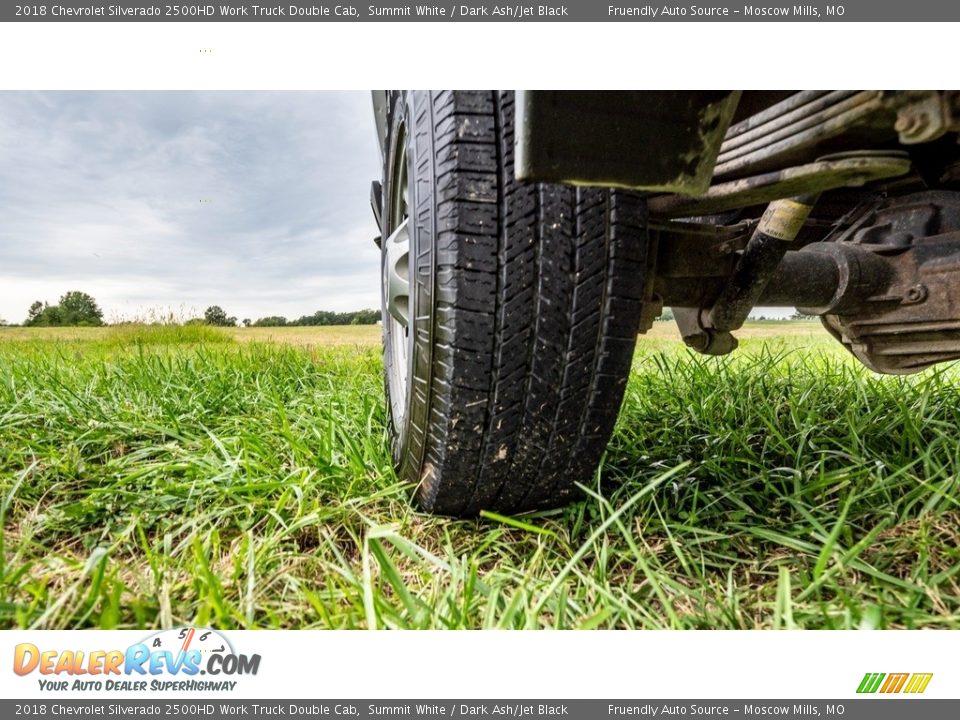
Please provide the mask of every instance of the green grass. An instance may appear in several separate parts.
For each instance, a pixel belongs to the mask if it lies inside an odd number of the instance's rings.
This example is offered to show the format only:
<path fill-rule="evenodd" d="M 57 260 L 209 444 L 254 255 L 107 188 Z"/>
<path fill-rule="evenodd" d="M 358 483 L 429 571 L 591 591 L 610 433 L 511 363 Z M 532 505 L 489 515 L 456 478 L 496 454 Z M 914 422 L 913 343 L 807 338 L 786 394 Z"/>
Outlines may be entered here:
<path fill-rule="evenodd" d="M 227 628 L 463 628 L 816 628 L 960 628 L 960 378 L 952 371 L 932 371 L 913 378 L 879 378 L 860 368 L 829 340 L 810 340 L 765 326 L 730 359 L 704 359 L 690 354 L 666 335 L 641 340 L 617 433 L 585 500 L 561 510 L 520 517 L 458 521 L 421 515 L 408 506 L 409 489 L 396 482 L 386 448 L 379 350 L 350 333 L 346 344 L 222 342 L 222 337 L 139 336 L 139 331 L 102 330 L 73 336 L 0 331 L 0 625 L 7 627 L 157 627 L 191 623 Z"/>
<path fill-rule="evenodd" d="M 132 323 L 110 326 L 103 340 L 119 346 L 164 345 L 227 343 L 235 340 L 227 330 L 202 324 L 183 325 L 169 324 L 147 325 Z"/>

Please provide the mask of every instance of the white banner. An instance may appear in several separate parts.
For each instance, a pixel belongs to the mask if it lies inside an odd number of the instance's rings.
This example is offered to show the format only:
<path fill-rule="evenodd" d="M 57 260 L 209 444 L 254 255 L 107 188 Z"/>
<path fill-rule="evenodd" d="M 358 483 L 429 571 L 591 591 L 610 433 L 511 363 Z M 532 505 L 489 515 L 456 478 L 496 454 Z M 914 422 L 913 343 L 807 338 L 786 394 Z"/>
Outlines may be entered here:
<path fill-rule="evenodd" d="M 904 676 L 899 693 L 923 684 L 923 698 L 960 698 L 956 632 L 947 631 L 823 632 L 715 631 L 466 632 L 260 631 L 215 632 L 198 627 L 163 631 L 6 631 L 0 634 L 0 659 L 6 668 L 1 687 L 3 698 L 113 698 L 195 696 L 207 698 L 440 698 L 547 697 L 574 699 L 621 697 L 738 698 L 856 698 L 866 675 Z"/>

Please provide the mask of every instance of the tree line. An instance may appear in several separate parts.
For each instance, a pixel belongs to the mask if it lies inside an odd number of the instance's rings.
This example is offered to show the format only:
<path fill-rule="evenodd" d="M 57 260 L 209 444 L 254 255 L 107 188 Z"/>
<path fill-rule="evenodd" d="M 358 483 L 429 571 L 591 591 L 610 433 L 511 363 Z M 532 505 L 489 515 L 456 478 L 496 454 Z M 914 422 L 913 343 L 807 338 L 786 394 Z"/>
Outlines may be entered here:
<path fill-rule="evenodd" d="M 263 327 L 288 326 L 315 326 L 338 325 L 367 325 L 379 323 L 381 319 L 381 311 L 368 309 L 350 312 L 317 311 L 311 315 L 305 315 L 292 321 L 282 316 L 271 316 L 260 318 L 252 323 L 254 326 Z"/>
<path fill-rule="evenodd" d="M 336 312 L 319 310 L 310 315 L 304 315 L 298 318 L 290 320 L 283 316 L 267 316 L 253 320 L 246 318 L 241 321 L 241 325 L 259 327 L 312 326 L 347 325 L 372 325 L 378 323 L 381 319 L 381 311 L 368 309 L 349 312 Z M 236 317 L 230 316 L 219 306 L 210 306 L 205 312 L 203 322 L 210 325 L 221 326 L 234 326 L 238 325 Z"/>
<path fill-rule="evenodd" d="M 57 304 L 40 301 L 33 302 L 28 310 L 27 318 L 21 324 L 26 327 L 99 326 L 104 325 L 103 313 L 96 300 L 89 294 L 78 291 L 70 291 L 61 296 Z M 365 309 L 351 312 L 337 312 L 320 310 L 293 320 L 280 316 L 268 316 L 254 320 L 245 317 L 239 324 L 260 327 L 340 325 L 371 325 L 380 322 L 381 314 L 379 310 Z M 184 324 L 204 324 L 222 327 L 233 327 L 238 325 L 237 317 L 229 315 L 220 305 L 212 305 L 205 310 L 203 317 L 189 319 Z"/>

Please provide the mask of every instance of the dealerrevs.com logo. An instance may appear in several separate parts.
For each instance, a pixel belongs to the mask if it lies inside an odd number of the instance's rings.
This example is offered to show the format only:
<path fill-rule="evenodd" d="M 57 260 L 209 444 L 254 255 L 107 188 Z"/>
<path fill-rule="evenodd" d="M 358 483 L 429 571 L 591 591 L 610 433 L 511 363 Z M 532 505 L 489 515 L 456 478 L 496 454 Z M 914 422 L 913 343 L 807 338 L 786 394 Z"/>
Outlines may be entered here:
<path fill-rule="evenodd" d="M 233 677 L 258 674 L 261 658 L 259 654 L 248 655 L 235 652 L 231 644 L 222 634 L 210 629 L 187 627 L 160 632 L 122 650 L 108 650 L 46 649 L 31 643 L 19 643 L 14 650 L 14 672 L 21 677 L 36 674 L 40 689 L 47 691 L 112 691 L 121 692 L 164 691 L 233 691 L 238 683 Z"/>

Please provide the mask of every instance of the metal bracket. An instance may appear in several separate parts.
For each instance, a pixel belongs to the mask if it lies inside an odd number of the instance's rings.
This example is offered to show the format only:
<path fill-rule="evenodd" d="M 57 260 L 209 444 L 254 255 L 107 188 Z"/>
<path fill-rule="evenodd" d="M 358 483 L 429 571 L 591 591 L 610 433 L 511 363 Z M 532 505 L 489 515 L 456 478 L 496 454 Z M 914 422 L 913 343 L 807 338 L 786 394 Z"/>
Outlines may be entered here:
<path fill-rule="evenodd" d="M 906 153 L 893 151 L 863 151 L 822 157 L 813 163 L 715 185 L 702 195 L 694 197 L 666 195 L 651 198 L 648 203 L 651 215 L 664 218 L 694 217 L 719 213 L 738 208 L 769 203 L 775 200 L 802 194 L 813 194 L 844 187 L 861 186 L 869 182 L 904 175 L 910 171 L 911 163 Z"/>
<path fill-rule="evenodd" d="M 899 108 L 894 128 L 898 134 L 900 142 L 905 145 L 925 143 L 935 140 L 950 131 L 960 129 L 960 92 L 955 91 L 941 92 L 933 92 L 919 93 L 916 98 Z"/>

